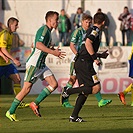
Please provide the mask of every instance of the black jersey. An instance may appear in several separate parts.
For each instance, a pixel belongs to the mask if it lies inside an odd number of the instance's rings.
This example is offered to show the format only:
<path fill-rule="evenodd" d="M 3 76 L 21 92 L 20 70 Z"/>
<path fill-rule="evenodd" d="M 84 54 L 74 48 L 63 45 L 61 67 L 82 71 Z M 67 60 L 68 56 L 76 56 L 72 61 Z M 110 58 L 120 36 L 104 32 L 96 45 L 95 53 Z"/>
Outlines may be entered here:
<path fill-rule="evenodd" d="M 92 42 L 92 45 L 95 53 L 97 53 L 100 45 L 99 34 L 99 28 L 95 26 L 92 26 L 94 27 L 90 27 L 87 31 L 87 33 L 85 39 L 85 41 L 88 37 Z M 92 57 L 90 55 L 87 50 L 85 46 L 85 44 L 82 44 L 79 54 L 79 57 L 82 58 L 89 60 L 92 60 L 93 61 Z"/>

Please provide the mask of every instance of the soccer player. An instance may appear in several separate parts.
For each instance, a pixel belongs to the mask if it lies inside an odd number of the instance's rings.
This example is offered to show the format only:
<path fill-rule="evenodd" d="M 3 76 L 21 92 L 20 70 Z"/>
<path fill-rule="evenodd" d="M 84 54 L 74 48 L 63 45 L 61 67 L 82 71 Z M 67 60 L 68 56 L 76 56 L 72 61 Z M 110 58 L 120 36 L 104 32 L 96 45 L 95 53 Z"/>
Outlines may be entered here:
<path fill-rule="evenodd" d="M 64 88 L 64 90 L 62 93 L 62 98 L 66 98 L 72 94 L 79 93 L 78 97 L 76 101 L 74 109 L 69 119 L 70 122 L 84 122 L 84 120 L 80 117 L 78 116 L 80 111 L 82 108 L 89 94 L 94 94 L 98 93 L 101 89 L 101 87 L 100 82 L 96 73 L 93 66 L 93 62 L 94 62 L 98 65 L 100 65 L 100 61 L 97 57 L 97 52 L 99 48 L 100 44 L 99 36 L 99 32 L 101 28 L 104 24 L 105 20 L 105 15 L 102 13 L 96 13 L 94 16 L 94 25 L 87 30 L 87 35 L 86 33 L 85 41 L 82 45 L 77 58 L 75 62 L 75 68 L 76 74 L 78 81 L 80 87 L 74 88 Z M 99 55 L 102 56 L 104 55 Z M 106 56 L 105 57 L 106 59 Z"/>
<path fill-rule="evenodd" d="M 11 55 L 10 52 L 12 46 L 13 32 L 15 32 L 17 30 L 18 26 L 18 21 L 19 23 L 18 19 L 17 19 L 13 17 L 9 18 L 7 23 L 8 27 L 8 28 L 1 31 L 0 34 L 0 48 L 1 52 L 0 63 L 0 77 L 5 76 L 8 78 L 8 77 L 12 79 L 14 83 L 13 89 L 16 96 L 21 90 L 21 86 L 20 83 L 21 81 L 20 76 L 17 69 L 16 68 L 10 61 L 11 60 L 13 61 L 16 66 L 20 66 L 21 65 L 20 62 Z M 20 107 L 26 107 L 30 105 L 23 102 L 21 102 L 19 106 Z M 6 58 L 6 62 L 5 60 Z"/>
<path fill-rule="evenodd" d="M 90 15 L 84 14 L 83 13 L 81 22 L 82 26 L 73 31 L 71 38 L 70 47 L 75 56 L 78 55 L 78 51 L 79 52 L 84 39 L 86 34 L 86 32 L 91 25 L 92 21 L 92 17 Z M 76 81 L 76 74 L 74 68 L 74 64 L 75 60 L 73 59 L 70 66 L 70 78 L 65 87 L 66 88 L 72 88 Z M 97 98 L 98 102 L 98 106 L 101 107 L 106 105 L 112 102 L 112 100 L 110 100 L 102 99 L 101 93 L 99 91 L 96 95 L 95 93 L 95 97 Z M 63 100 L 61 96 L 61 103 L 63 107 L 72 108 L 73 106 L 69 103 L 68 98 L 64 99 Z"/>
<path fill-rule="evenodd" d="M 123 92 L 119 92 L 118 95 L 121 102 L 125 105 L 126 105 L 125 97 L 127 93 L 131 92 L 131 105 L 133 108 L 133 83 L 131 83 Z M 133 78 L 133 44 L 132 47 L 131 53 L 129 57 L 129 77 Z"/>
<path fill-rule="evenodd" d="M 58 24 L 58 13 L 53 11 L 48 11 L 45 17 L 46 23 L 47 24 L 39 28 L 36 34 L 33 50 L 26 63 L 26 71 L 24 80 L 24 84 L 22 89 L 18 95 L 15 98 L 10 108 L 6 113 L 6 117 L 10 119 L 12 121 L 17 121 L 15 113 L 16 109 L 19 104 L 30 91 L 33 85 L 37 80 L 39 77 L 42 81 L 45 80 L 46 80 L 49 85 L 42 90 L 42 91 L 35 100 L 35 101 L 30 103 L 30 108 L 32 109 L 36 116 L 41 117 L 41 115 L 39 112 L 39 104 L 48 96 L 57 88 L 58 84 L 56 80 L 54 75 L 50 69 L 46 66 L 45 61 L 47 54 L 51 54 L 60 58 L 61 58 L 65 57 L 65 53 L 60 50 L 59 47 L 56 49 L 50 49 L 51 39 L 51 31 L 53 28 L 57 28 Z"/>

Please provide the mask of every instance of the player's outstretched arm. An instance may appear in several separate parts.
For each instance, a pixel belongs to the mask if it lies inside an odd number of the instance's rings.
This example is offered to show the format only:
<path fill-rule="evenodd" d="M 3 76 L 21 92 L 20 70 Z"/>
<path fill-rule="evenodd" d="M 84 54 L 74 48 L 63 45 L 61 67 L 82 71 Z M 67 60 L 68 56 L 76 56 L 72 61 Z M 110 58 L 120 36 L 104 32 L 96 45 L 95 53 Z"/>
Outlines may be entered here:
<path fill-rule="evenodd" d="M 64 58 L 66 56 L 65 52 L 61 51 L 58 46 L 56 50 L 55 48 L 54 50 L 47 47 L 42 43 L 41 42 L 37 42 L 36 44 L 36 48 L 40 50 L 49 54 L 51 54 L 60 58 Z"/>

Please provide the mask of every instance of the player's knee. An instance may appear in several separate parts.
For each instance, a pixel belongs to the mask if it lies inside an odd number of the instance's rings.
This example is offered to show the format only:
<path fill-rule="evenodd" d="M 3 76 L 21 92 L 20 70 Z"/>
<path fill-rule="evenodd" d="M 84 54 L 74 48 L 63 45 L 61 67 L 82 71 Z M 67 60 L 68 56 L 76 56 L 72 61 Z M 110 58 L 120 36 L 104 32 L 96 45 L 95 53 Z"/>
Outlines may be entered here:
<path fill-rule="evenodd" d="M 69 82 L 73 85 L 76 81 L 76 76 L 71 76 L 69 80 Z"/>
<path fill-rule="evenodd" d="M 99 84 L 94 86 L 93 85 L 92 94 L 94 94 L 98 93 L 101 89 L 100 85 Z"/>
<path fill-rule="evenodd" d="M 51 84 L 48 85 L 51 86 L 54 90 L 58 87 L 58 83 L 56 82 L 54 82 Z"/>

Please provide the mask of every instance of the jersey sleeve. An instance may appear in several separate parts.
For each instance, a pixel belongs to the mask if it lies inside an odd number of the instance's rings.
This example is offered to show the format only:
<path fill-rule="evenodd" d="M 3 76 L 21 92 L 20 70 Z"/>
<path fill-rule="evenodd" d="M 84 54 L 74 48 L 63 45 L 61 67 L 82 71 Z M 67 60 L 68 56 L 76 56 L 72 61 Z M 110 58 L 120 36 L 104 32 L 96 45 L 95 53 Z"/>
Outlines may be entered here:
<path fill-rule="evenodd" d="M 45 26 L 44 28 L 40 28 L 37 32 L 36 37 L 36 42 L 43 42 L 46 36 L 47 30 L 47 28 Z"/>
<path fill-rule="evenodd" d="M 4 32 L 0 35 L 0 47 L 2 48 L 3 46 L 3 48 L 7 47 L 8 34 L 6 31 Z"/>
<path fill-rule="evenodd" d="M 74 43 L 75 45 L 78 41 L 79 37 L 78 34 L 79 36 L 78 31 L 79 30 L 74 30 L 76 31 L 72 31 L 74 32 L 72 33 L 70 42 Z"/>
<path fill-rule="evenodd" d="M 92 29 L 92 30 L 93 31 L 87 32 L 86 38 L 89 38 L 93 43 L 98 35 L 98 31 L 96 29 Z"/>

